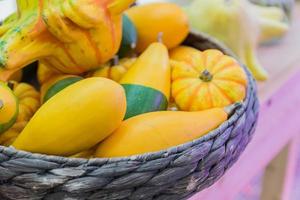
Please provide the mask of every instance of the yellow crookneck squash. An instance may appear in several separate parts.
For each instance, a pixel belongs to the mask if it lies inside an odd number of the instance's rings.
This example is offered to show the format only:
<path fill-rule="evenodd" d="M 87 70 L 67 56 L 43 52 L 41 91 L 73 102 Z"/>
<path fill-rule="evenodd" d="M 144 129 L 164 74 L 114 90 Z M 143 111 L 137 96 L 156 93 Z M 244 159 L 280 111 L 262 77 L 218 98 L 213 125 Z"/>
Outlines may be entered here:
<path fill-rule="evenodd" d="M 118 63 L 114 64 L 108 63 L 102 66 L 98 69 L 90 73 L 89 76 L 96 77 L 102 77 L 111 79 L 117 82 L 121 81 L 120 80 L 125 74 L 131 66 L 136 60 L 138 58 L 123 58 L 119 60 Z"/>
<path fill-rule="evenodd" d="M 138 35 L 136 50 L 138 53 L 142 53 L 151 43 L 156 42 L 159 34 L 162 33 L 162 41 L 166 46 L 169 49 L 173 48 L 179 45 L 185 39 L 189 32 L 189 28 L 188 17 L 184 12 L 182 8 L 173 3 L 164 3 L 153 3 L 142 5 L 132 7 L 126 11 L 126 13 L 136 27 Z"/>
<path fill-rule="evenodd" d="M 126 110 L 126 99 L 124 89 L 118 84 L 111 80 L 103 78 L 94 77 L 82 80 L 70 86 L 63 90 L 43 104 L 35 114 L 24 129 L 17 138 L 12 145 L 17 149 L 24 150 L 31 152 L 64 156 L 70 156 L 91 148 L 112 133 L 121 123 L 124 117 Z"/>
<path fill-rule="evenodd" d="M 134 155 L 153 152 L 162 150 L 192 141 L 193 140 L 201 137 L 217 127 L 225 121 L 226 121 L 229 115 L 234 111 L 238 104 L 234 104 L 225 108 L 215 108 L 202 111 L 193 112 L 177 111 L 163 111 L 147 113 L 133 117 L 122 122 L 121 126 L 112 134 L 106 139 L 100 143 L 96 151 L 95 156 L 105 158 L 129 156 Z"/>
<path fill-rule="evenodd" d="M 171 68 L 170 68 L 168 51 L 165 45 L 161 43 L 155 42 L 150 45 L 139 57 L 130 68 L 126 74 L 122 78 L 120 82 L 126 92 L 127 108 L 126 112 L 125 119 L 144 113 L 162 110 L 166 110 L 167 108 L 170 95 L 170 84 Z"/>
<path fill-rule="evenodd" d="M 107 61 L 116 54 L 119 48 L 121 40 L 122 20 L 122 12 L 132 4 L 135 0 L 58 0 L 54 1 L 46 0 L 17 0 L 18 12 L 12 16 L 4 26 L 0 28 L 0 34 L 2 34 L 0 41 L 0 80 L 7 80 L 12 73 L 32 62 L 38 60 L 44 60 L 50 66 L 64 73 L 77 74 L 93 69 Z"/>
<path fill-rule="evenodd" d="M 19 83 L 11 81 L 8 83 L 11 85 L 13 92 L 18 100 L 19 103 L 18 106 L 19 113 L 18 113 L 16 121 L 11 128 L 6 131 L 2 134 L 0 136 L 0 144 L 3 145 L 7 146 L 11 145 L 16 138 L 23 129 L 34 114 L 36 112 L 40 105 L 40 95 L 38 91 L 32 86 L 26 83 Z"/>
<path fill-rule="evenodd" d="M 194 48 L 183 46 L 181 46 L 174 49 L 170 52 L 172 71 L 172 97 L 181 110 L 188 111 L 197 111 L 217 107 L 223 107 L 232 104 L 232 103 L 244 100 L 246 94 L 247 82 L 247 77 L 244 71 L 237 61 L 233 58 L 224 54 L 220 51 L 211 49 L 202 52 Z"/>

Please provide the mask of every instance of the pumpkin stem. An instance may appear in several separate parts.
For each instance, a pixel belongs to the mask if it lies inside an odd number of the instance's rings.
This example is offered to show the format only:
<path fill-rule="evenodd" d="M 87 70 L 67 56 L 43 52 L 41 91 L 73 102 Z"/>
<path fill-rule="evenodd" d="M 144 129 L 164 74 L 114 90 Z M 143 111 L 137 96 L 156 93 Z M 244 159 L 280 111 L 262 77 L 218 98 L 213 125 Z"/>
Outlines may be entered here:
<path fill-rule="evenodd" d="M 4 107 L 4 103 L 3 100 L 0 99 L 0 110 Z"/>
<path fill-rule="evenodd" d="M 113 63 L 113 67 L 114 66 L 119 64 L 119 56 L 117 55 L 116 54 L 113 58 L 112 65 Z"/>
<path fill-rule="evenodd" d="M 212 80 L 213 76 L 206 68 L 201 74 L 199 78 L 203 81 L 206 82 L 210 82 Z"/>

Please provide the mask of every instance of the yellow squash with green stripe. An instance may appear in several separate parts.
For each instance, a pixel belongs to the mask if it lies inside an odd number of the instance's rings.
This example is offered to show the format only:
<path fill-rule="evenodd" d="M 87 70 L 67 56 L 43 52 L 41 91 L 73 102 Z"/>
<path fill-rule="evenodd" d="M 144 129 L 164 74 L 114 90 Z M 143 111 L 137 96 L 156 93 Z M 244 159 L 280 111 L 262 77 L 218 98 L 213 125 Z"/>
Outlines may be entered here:
<path fill-rule="evenodd" d="M 91 148 L 108 136 L 120 125 L 124 117 L 126 110 L 126 99 L 124 89 L 117 83 L 111 80 L 97 77 L 85 79 L 70 86 L 58 93 L 41 106 L 12 145 L 17 149 L 38 153 L 65 156 L 73 155 Z"/>
<path fill-rule="evenodd" d="M 168 102 L 170 94 L 170 74 L 171 72 L 169 62 L 169 57 L 167 48 L 163 44 L 159 43 L 153 43 L 146 49 L 134 63 L 120 81 L 125 90 L 126 94 L 127 104 L 127 109 L 125 119 L 144 113 L 162 110 L 167 110 Z"/>

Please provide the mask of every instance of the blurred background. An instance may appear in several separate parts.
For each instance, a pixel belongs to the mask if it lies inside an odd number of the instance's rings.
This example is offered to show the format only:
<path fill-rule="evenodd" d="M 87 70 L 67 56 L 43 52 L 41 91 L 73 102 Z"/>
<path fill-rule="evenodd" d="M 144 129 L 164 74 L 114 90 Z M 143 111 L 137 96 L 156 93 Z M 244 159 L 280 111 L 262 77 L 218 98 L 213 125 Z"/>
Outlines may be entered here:
<path fill-rule="evenodd" d="M 242 190 L 236 200 L 258 200 L 260 196 L 262 182 L 263 172 L 256 177 L 255 177 L 251 183 Z M 14 0 L 0 0 L 0 21 L 1 21 L 7 16 L 16 10 L 16 5 Z M 290 200 L 299 200 L 300 198 L 299 190 L 300 184 L 300 162 L 299 160 L 297 167 L 298 171 L 297 175 L 297 179 L 294 190 L 292 199 Z M 145 3 L 158 1 L 160 0 L 139 0 L 136 2 L 141 3 Z M 173 2 L 184 4 L 185 2 L 189 2 L 188 0 L 184 1 L 177 0 L 173 0 Z M 298 17 L 297 19 L 293 19 L 296 20 L 300 20 Z M 287 0 L 285 1 L 289 1 L 291 0 Z"/>

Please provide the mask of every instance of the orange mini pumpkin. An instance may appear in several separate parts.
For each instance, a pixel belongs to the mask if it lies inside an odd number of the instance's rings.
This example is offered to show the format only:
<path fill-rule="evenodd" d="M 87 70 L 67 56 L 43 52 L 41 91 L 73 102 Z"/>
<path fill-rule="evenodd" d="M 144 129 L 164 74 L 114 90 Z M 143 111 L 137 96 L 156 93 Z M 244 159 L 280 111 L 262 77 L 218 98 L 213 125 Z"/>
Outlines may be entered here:
<path fill-rule="evenodd" d="M 172 71 L 172 97 L 174 98 L 175 102 L 181 110 L 190 111 L 197 111 L 217 107 L 223 107 L 231 104 L 235 102 L 241 101 L 246 97 L 247 77 L 244 71 L 237 61 L 233 58 L 224 54 L 218 50 L 210 49 L 203 52 L 193 48 L 184 46 L 181 46 L 174 49 L 170 52 Z"/>

